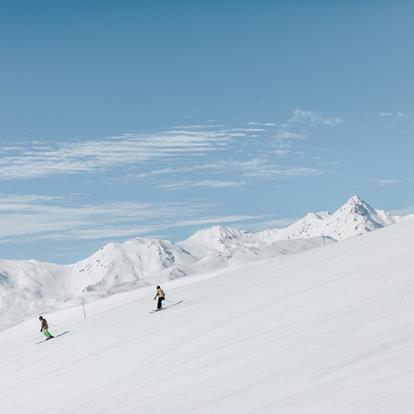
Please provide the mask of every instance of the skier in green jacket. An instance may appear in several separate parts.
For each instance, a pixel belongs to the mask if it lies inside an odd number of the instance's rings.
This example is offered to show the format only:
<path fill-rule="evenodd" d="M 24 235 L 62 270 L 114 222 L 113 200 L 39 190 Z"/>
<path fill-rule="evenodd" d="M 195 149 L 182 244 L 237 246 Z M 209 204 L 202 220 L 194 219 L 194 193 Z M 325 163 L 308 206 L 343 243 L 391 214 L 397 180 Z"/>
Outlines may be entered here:
<path fill-rule="evenodd" d="M 41 323 L 41 327 L 40 332 L 44 334 L 46 336 L 46 340 L 49 340 L 55 337 L 50 333 L 48 329 L 49 329 L 48 325 L 47 320 L 40 316 L 39 319 Z"/>

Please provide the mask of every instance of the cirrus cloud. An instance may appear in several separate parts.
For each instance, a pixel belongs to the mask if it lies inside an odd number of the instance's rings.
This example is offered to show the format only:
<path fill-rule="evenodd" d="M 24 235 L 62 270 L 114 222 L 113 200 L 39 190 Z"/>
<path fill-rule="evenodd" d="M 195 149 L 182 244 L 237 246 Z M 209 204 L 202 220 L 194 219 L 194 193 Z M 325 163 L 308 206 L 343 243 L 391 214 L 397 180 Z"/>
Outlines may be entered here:
<path fill-rule="evenodd" d="M 287 122 L 290 124 L 304 124 L 312 126 L 324 125 L 334 127 L 344 122 L 340 117 L 328 117 L 319 112 L 315 112 L 307 110 L 295 109 L 293 115 Z"/>

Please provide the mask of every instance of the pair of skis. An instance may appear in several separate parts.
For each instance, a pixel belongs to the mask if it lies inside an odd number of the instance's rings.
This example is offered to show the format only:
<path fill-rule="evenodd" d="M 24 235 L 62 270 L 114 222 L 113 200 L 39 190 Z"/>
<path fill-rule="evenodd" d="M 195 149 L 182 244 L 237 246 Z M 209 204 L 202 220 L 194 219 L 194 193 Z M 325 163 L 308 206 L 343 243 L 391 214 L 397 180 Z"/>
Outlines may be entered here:
<path fill-rule="evenodd" d="M 36 345 L 41 344 L 45 342 L 47 342 L 54 339 L 66 334 L 70 331 L 69 330 L 54 336 L 53 338 L 49 339 L 45 339 L 41 341 L 35 343 Z"/>
<path fill-rule="evenodd" d="M 173 303 L 169 305 L 165 306 L 161 309 L 159 310 L 157 309 L 153 310 L 150 312 L 151 314 L 157 312 L 167 309 L 171 307 L 179 304 L 183 302 L 183 300 L 180 300 L 180 301 Z"/>

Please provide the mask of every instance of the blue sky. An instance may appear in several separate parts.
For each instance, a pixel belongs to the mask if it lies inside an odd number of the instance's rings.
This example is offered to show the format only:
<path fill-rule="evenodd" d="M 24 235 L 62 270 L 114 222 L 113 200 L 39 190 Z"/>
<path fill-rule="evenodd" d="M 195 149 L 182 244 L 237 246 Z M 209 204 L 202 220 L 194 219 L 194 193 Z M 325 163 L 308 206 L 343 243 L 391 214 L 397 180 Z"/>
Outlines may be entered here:
<path fill-rule="evenodd" d="M 413 211 L 414 149 L 413 70 L 414 5 L 409 2 L 247 1 L 154 1 L 113 1 L 64 2 L 0 1 L 0 213 L 0 257 L 6 259 L 38 259 L 66 264 L 85 257 L 110 240 L 124 240 L 138 236 L 181 240 L 200 228 L 220 224 L 255 230 L 283 225 L 311 210 L 334 210 L 356 192 L 376 208 Z"/>

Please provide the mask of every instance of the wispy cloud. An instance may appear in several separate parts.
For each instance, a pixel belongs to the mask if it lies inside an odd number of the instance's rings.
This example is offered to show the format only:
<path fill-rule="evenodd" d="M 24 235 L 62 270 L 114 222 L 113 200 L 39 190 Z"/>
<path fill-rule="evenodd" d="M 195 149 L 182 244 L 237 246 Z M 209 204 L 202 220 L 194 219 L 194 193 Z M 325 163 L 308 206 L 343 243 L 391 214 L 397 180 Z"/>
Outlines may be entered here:
<path fill-rule="evenodd" d="M 297 152 L 281 145 L 296 143 L 306 138 L 305 127 L 299 127 L 296 123 L 332 125 L 339 123 L 339 118 L 327 118 L 316 112 L 296 110 L 288 121 L 283 124 L 250 121 L 247 126 L 228 126 L 207 124 L 180 126 L 157 133 L 145 134 L 130 133 L 116 136 L 78 142 L 57 143 L 50 141 L 35 141 L 17 145 L 0 147 L 0 180 L 30 179 L 57 175 L 94 174 L 101 174 L 119 169 L 110 179 L 118 180 L 152 178 L 156 185 L 166 188 L 180 188 L 203 187 L 207 188 L 234 187 L 241 186 L 234 178 L 214 177 L 219 172 L 241 172 L 246 177 L 272 177 L 316 175 L 316 169 L 295 165 L 281 169 L 274 165 L 276 159 L 294 157 Z M 204 172 L 204 177 L 194 177 L 190 180 L 185 174 L 196 171 Z M 257 162 L 263 153 L 272 154 L 274 159 L 268 157 L 266 161 Z M 249 160 L 245 161 L 245 148 L 249 148 Z M 302 171 L 303 174 L 290 174 L 289 171 Z"/>
<path fill-rule="evenodd" d="M 247 221 L 256 220 L 260 220 L 264 217 L 260 215 L 228 215 L 226 216 L 219 216 L 201 217 L 199 218 L 180 221 L 172 224 L 171 227 L 186 227 L 214 225 L 216 224 L 243 223 Z"/>
<path fill-rule="evenodd" d="M 239 187 L 253 185 L 260 180 L 274 181 L 317 176 L 326 172 L 298 157 L 300 142 L 306 134 L 293 123 L 284 127 L 271 123 L 252 122 L 241 126 L 203 125 L 180 126 L 157 133 L 145 134 L 132 133 L 77 142 L 31 141 L 0 147 L 0 180 L 17 180 L 53 177 L 59 175 L 79 175 L 85 181 L 90 179 L 85 174 L 94 174 L 93 181 L 99 177 L 97 188 L 110 180 L 126 185 L 132 184 L 168 190 L 170 199 L 174 191 L 201 189 L 212 191 L 221 189 L 230 191 Z M 0 194 L 0 243 L 34 240 L 107 240 L 164 234 L 170 229 L 180 227 L 194 227 L 200 224 L 228 223 L 259 219 L 248 216 L 224 216 L 216 217 L 210 212 L 215 210 L 208 204 L 163 202 L 91 202 L 78 201 L 88 199 L 88 195 L 75 195 L 62 191 L 60 196 L 37 194 L 18 195 L 10 194 Z M 34 192 L 41 188 L 34 185 Z M 77 184 L 75 180 L 67 183 Z"/>
<path fill-rule="evenodd" d="M 244 178 L 242 181 L 210 179 L 173 181 L 166 183 L 161 183 L 159 186 L 166 189 L 173 189 L 199 187 L 221 188 L 230 187 L 239 187 L 248 184 L 246 178 L 257 178 L 271 180 L 278 180 L 288 178 L 318 176 L 326 173 L 326 171 L 319 168 L 299 165 L 285 166 L 278 165 L 271 157 L 262 157 L 245 160 L 236 160 L 232 159 L 224 160 L 212 163 L 194 165 L 186 167 L 168 168 L 154 170 L 144 173 L 136 174 L 135 178 L 146 178 L 179 173 L 191 173 L 203 171 L 208 171 L 212 177 L 216 174 L 235 174 Z M 281 146 L 272 151 L 271 155 L 278 157 L 284 157 L 292 151 L 287 147 Z"/>
<path fill-rule="evenodd" d="M 383 118 L 389 119 L 393 121 L 398 121 L 406 118 L 407 116 L 408 115 L 402 112 L 382 112 L 378 114 L 380 115 L 379 116 Z"/>
<path fill-rule="evenodd" d="M 216 189 L 234 187 L 238 187 L 242 186 L 246 184 L 245 182 L 226 181 L 218 180 L 205 180 L 193 181 L 188 180 L 179 182 L 164 184 L 160 185 L 160 187 L 168 190 L 187 189 L 194 188 L 214 188 Z"/>
<path fill-rule="evenodd" d="M 62 200 L 62 197 L 58 196 L 43 195 L 37 194 L 25 194 L 21 195 L 17 194 L 8 194 L 0 193 L 0 207 L 9 204 L 16 205 L 16 206 L 20 205 L 24 206 L 28 203 L 33 203 Z"/>
<path fill-rule="evenodd" d="M 380 178 L 378 179 L 374 179 L 373 182 L 378 185 L 384 187 L 393 185 L 398 183 L 399 181 L 400 180 L 392 179 L 388 179 Z"/>
<path fill-rule="evenodd" d="M 303 139 L 306 137 L 305 134 L 296 132 L 289 131 L 285 129 L 280 129 L 275 136 L 276 139 L 283 140 L 294 140 Z"/>
<path fill-rule="evenodd" d="M 277 128 L 273 136 L 277 141 L 284 141 L 292 143 L 296 141 L 304 140 L 309 137 L 310 130 L 322 126 L 335 127 L 344 121 L 338 117 L 328 117 L 318 112 L 308 111 L 296 109 L 291 116 L 284 122 L 277 125 Z M 286 155 L 286 151 L 280 154 Z"/>
<path fill-rule="evenodd" d="M 264 166 L 245 172 L 245 176 L 255 177 L 262 179 L 284 179 L 296 177 L 309 177 L 320 176 L 326 173 L 322 170 L 317 168 L 305 167 L 299 167 L 279 168 L 271 166 Z"/>
<path fill-rule="evenodd" d="M 47 142 L 34 142 L 24 147 L 17 147 L 7 149 L 7 154 L 0 157 L 0 179 L 11 179 L 41 177 L 58 174 L 70 174 L 100 171 L 121 166 L 125 166 L 157 160 L 188 158 L 200 156 L 221 149 L 234 139 L 248 135 L 249 130 L 237 131 L 225 129 L 227 130 L 205 130 L 199 131 L 177 130 L 170 130 L 157 134 L 143 135 L 131 134 L 88 141 L 62 144 Z"/>
<path fill-rule="evenodd" d="M 319 112 L 315 112 L 306 110 L 297 109 L 293 111 L 293 115 L 287 122 L 290 124 L 304 124 L 312 126 L 324 125 L 334 127 L 344 122 L 340 117 L 328 117 Z"/>
<path fill-rule="evenodd" d="M 280 147 L 274 151 L 274 153 L 276 156 L 277 157 L 285 157 L 292 152 L 290 151 L 292 150 Z"/>
<path fill-rule="evenodd" d="M 267 130 L 264 128 L 256 128 L 258 127 L 252 128 L 234 127 L 227 130 L 230 132 L 246 132 L 250 133 L 255 132 L 264 132 Z"/>
<path fill-rule="evenodd" d="M 268 122 L 259 122 L 252 121 L 248 122 L 248 125 L 257 126 L 262 126 L 273 127 L 277 125 L 276 123 Z"/>
<path fill-rule="evenodd" d="M 2 194 L 0 198 L 0 212 L 2 219 L 0 223 L 0 238 L 20 236 L 30 237 L 34 235 L 42 235 L 47 238 L 52 234 L 59 234 L 63 238 L 68 234 L 72 236 L 84 234 L 86 229 L 113 226 L 121 229 L 126 227 L 130 229 L 139 225 L 141 229 L 147 228 L 149 220 L 168 220 L 172 218 L 193 216 L 205 211 L 205 206 L 186 203 L 143 203 L 125 202 L 77 205 L 70 205 L 71 200 L 45 196 L 31 195 L 26 196 Z"/>
<path fill-rule="evenodd" d="M 283 179 L 296 177 L 315 176 L 324 174 L 325 172 L 317 168 L 302 166 L 281 166 L 269 161 L 269 158 L 257 158 L 252 160 L 242 161 L 233 161 L 225 163 L 225 167 L 239 170 L 242 176 L 247 177 L 252 177 L 271 180 L 278 179 Z"/>
<path fill-rule="evenodd" d="M 2 219 L 0 223 L 0 243 L 25 242 L 36 240 L 99 240 L 104 241 L 142 236 L 153 237 L 174 228 L 194 227 L 200 225 L 221 224 L 261 219 L 261 216 L 243 215 L 213 216 L 207 213 L 215 206 L 205 204 L 187 203 L 140 203 L 126 202 L 78 205 L 74 206 L 68 205 L 68 201 L 59 197 L 39 195 L 29 195 L 25 196 L 9 194 L 0 194 L 0 212 Z"/>

